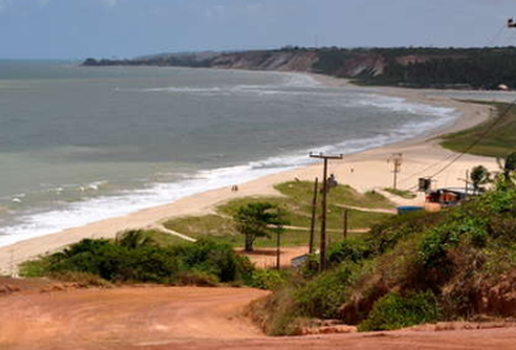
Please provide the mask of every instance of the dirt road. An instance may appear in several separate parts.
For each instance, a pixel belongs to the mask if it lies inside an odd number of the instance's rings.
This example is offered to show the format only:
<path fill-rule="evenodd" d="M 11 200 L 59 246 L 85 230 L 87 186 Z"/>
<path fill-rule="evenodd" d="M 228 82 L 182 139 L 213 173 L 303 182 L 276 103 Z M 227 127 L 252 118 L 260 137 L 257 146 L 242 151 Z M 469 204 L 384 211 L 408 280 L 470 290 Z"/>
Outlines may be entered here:
<path fill-rule="evenodd" d="M 241 315 L 242 308 L 252 300 L 264 296 L 265 292 L 248 289 L 206 288 L 126 287 L 108 290 L 75 290 L 51 293 L 17 293 L 0 298 L 0 350 L 58 350 L 62 349 L 87 350 L 143 350 L 244 349 L 249 350 L 276 349 L 297 350 L 302 349 L 415 350 L 441 349 L 446 350 L 483 350 L 487 349 L 508 350 L 516 349 L 516 329 L 510 328 L 475 331 L 425 332 L 406 331 L 372 334 L 326 335 L 292 338 L 266 338 Z"/>
<path fill-rule="evenodd" d="M 118 288 L 106 290 L 77 290 L 64 292 L 22 295 L 13 295 L 0 298 L 0 349 L 121 349 L 167 343 L 173 341 L 200 339 L 234 339 L 261 338 L 261 333 L 249 321 L 241 316 L 242 309 L 251 301 L 267 294 L 261 291 L 246 289 L 233 289 L 223 288 L 217 289 L 187 288 L 142 287 L 140 288 Z"/>

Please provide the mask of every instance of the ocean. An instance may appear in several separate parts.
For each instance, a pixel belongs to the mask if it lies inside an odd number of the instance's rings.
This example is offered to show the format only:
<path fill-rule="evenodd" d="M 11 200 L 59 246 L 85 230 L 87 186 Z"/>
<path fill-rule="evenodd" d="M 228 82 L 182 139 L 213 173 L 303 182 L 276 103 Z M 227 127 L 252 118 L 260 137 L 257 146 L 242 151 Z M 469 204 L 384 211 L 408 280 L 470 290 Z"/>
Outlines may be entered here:
<path fill-rule="evenodd" d="M 455 110 L 410 103 L 401 98 L 388 97 L 356 88 L 328 88 L 307 74 L 236 71 L 200 69 L 146 67 L 83 67 L 74 62 L 40 61 L 0 61 L 0 246 L 109 218 L 123 215 L 142 209 L 167 203 L 192 194 L 236 184 L 311 163 L 308 152 L 351 153 L 410 138 L 451 122 L 455 116 Z"/>

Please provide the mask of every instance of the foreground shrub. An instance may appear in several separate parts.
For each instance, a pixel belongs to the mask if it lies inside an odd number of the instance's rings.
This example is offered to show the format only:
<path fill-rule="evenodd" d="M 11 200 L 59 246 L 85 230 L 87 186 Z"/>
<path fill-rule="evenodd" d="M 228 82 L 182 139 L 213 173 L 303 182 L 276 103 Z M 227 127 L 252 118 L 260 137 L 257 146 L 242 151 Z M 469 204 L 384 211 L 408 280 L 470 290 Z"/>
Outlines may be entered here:
<path fill-rule="evenodd" d="M 80 287 L 84 288 L 91 287 L 108 288 L 112 286 L 109 282 L 99 277 L 99 276 L 88 273 L 80 272 L 67 272 L 57 273 L 53 273 L 48 276 L 53 280 L 76 283 Z"/>
<path fill-rule="evenodd" d="M 138 234 L 132 234 L 116 241 L 87 239 L 71 246 L 63 251 L 26 264 L 21 269 L 23 276 L 48 276 L 54 274 L 64 275 L 82 273 L 93 275 L 110 282 L 126 282 L 195 284 L 195 280 L 202 285 L 215 285 L 219 282 L 228 283 L 240 280 L 249 280 L 254 268 L 247 258 L 237 255 L 230 245 L 206 240 L 176 246 L 164 247 L 152 244 L 149 240 L 142 240 Z"/>
<path fill-rule="evenodd" d="M 282 286 L 287 280 L 288 275 L 285 271 L 275 270 L 256 270 L 252 275 L 251 280 L 249 286 L 260 289 L 269 290 L 276 290 Z"/>
<path fill-rule="evenodd" d="M 298 329 L 297 322 L 300 316 L 300 311 L 295 300 L 295 295 L 298 288 L 295 278 L 269 296 L 258 300 L 254 302 L 249 306 L 246 314 L 269 336 L 282 336 L 295 335 Z"/>
<path fill-rule="evenodd" d="M 373 331 L 392 330 L 404 328 L 425 323 L 431 323 L 437 321 L 439 317 L 439 310 L 435 295 L 431 292 L 410 293 L 405 296 L 395 293 L 389 294 L 379 299 L 375 304 L 367 319 L 359 325 L 359 331 Z"/>
<path fill-rule="evenodd" d="M 193 270 L 194 271 L 189 271 L 183 272 L 178 275 L 177 282 L 178 284 L 186 286 L 214 287 L 218 285 L 219 281 L 217 277 L 212 274 L 206 272 Z"/>
<path fill-rule="evenodd" d="M 300 312 L 304 316 L 325 319 L 337 318 L 340 306 L 346 301 L 346 295 L 347 288 L 352 280 L 353 275 L 356 270 L 356 265 L 352 264 L 343 264 L 334 270 L 323 273 L 313 280 L 309 282 L 298 291 L 295 296 L 296 302 Z"/>

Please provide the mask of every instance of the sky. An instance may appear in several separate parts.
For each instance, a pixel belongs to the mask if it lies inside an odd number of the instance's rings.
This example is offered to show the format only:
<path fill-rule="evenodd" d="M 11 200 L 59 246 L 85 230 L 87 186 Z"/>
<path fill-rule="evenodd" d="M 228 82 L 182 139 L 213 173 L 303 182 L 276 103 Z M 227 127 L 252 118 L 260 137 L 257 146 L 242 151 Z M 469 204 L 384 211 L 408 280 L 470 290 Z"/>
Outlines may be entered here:
<path fill-rule="evenodd" d="M 129 58 L 154 53 L 216 50 L 214 51 L 276 48 L 288 45 L 307 46 L 373 47 L 414 46 L 463 47 L 497 45 L 516 45 L 516 30 L 502 29 L 505 21 L 516 14 L 516 0 L 0 0 L 0 58 L 6 59 L 21 58 L 26 59 L 49 58 L 69 59 L 100 58 Z"/>

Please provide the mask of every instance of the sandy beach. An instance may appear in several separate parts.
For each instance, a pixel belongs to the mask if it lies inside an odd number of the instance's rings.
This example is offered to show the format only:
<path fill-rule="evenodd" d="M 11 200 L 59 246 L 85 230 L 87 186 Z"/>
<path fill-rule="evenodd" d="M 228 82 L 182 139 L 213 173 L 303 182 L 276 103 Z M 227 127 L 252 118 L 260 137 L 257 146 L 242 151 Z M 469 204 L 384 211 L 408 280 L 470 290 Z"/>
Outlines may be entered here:
<path fill-rule="evenodd" d="M 430 132 L 411 140 L 345 156 L 343 160 L 331 163 L 329 172 L 336 175 L 338 182 L 348 184 L 359 191 L 378 190 L 392 186 L 392 164 L 387 162 L 393 153 L 403 153 L 404 162 L 399 177 L 399 188 L 404 189 L 413 189 L 419 177 L 431 176 L 443 167 L 452 158 L 452 152 L 439 148 L 436 136 L 465 129 L 487 120 L 491 114 L 491 109 L 487 106 L 464 103 L 440 96 L 431 96 L 428 91 L 393 88 L 363 88 L 379 94 L 403 98 L 409 102 L 456 109 L 459 115 L 450 125 Z M 309 166 L 268 176 L 240 185 L 238 192 L 233 192 L 227 187 L 194 195 L 169 204 L 144 210 L 122 217 L 114 218 L 17 243 L 0 249 L 0 274 L 10 274 L 16 271 L 16 266 L 20 263 L 57 250 L 86 238 L 111 238 L 123 230 L 154 227 L 167 219 L 184 216 L 197 216 L 212 212 L 216 206 L 236 198 L 250 196 L 269 196 L 278 194 L 274 189 L 275 184 L 298 179 L 312 181 L 323 174 L 319 164 Z M 435 178 L 434 187 L 463 187 L 466 171 L 477 165 L 481 164 L 492 170 L 499 169 L 495 159 L 466 155 Z M 336 87 L 350 86 L 346 81 L 325 76 L 313 75 L 318 80 L 329 86 Z M 423 204 L 424 198 L 420 195 L 416 199 L 409 201 L 396 197 L 390 198 L 398 204 Z"/>

